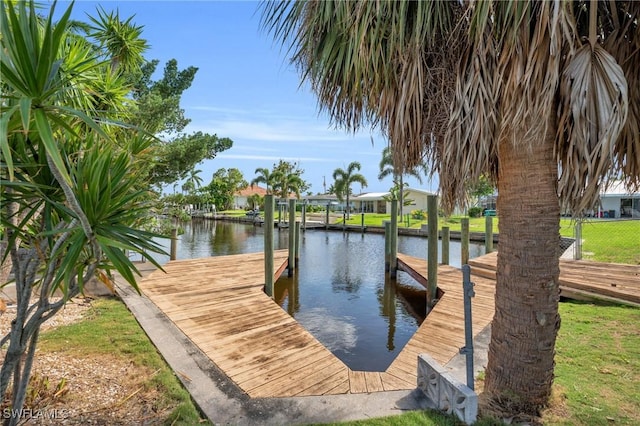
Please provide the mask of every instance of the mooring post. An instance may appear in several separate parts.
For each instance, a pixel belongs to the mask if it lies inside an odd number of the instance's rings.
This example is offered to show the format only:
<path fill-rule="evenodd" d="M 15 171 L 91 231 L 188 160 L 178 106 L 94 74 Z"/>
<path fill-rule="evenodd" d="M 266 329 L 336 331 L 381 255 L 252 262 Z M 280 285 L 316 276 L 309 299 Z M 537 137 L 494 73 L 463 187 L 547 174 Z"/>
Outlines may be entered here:
<path fill-rule="evenodd" d="M 300 236 L 301 228 L 301 223 L 299 222 L 295 222 L 295 268 L 299 268 L 300 248 L 300 244 L 301 234 Z"/>
<path fill-rule="evenodd" d="M 343 232 L 345 231 L 346 227 L 346 211 L 343 211 Z"/>
<path fill-rule="evenodd" d="M 329 218 L 330 206 L 330 202 L 327 203 L 326 212 L 325 229 L 328 230 L 329 226 Z"/>
<path fill-rule="evenodd" d="M 365 214 L 363 213 L 361 213 L 361 230 L 363 234 L 365 230 L 364 221 Z"/>
<path fill-rule="evenodd" d="M 389 272 L 390 268 L 390 253 L 391 241 L 390 243 L 391 235 L 391 223 L 388 221 L 384 221 L 384 228 L 385 250 L 385 259 L 384 257 L 385 265 L 385 272 Z"/>
<path fill-rule="evenodd" d="M 472 318 L 472 309 L 471 298 L 475 296 L 474 285 L 470 278 L 471 268 L 467 263 L 462 266 L 463 278 L 463 295 L 464 311 L 465 333 L 465 346 L 460 349 L 460 353 L 466 356 L 466 369 L 467 387 L 474 391 L 474 352 L 473 341 Z"/>
<path fill-rule="evenodd" d="M 492 216 L 486 216 L 485 219 L 485 253 L 491 253 L 493 250 L 493 220 Z"/>
<path fill-rule="evenodd" d="M 574 245 L 574 260 L 581 260 L 582 256 L 582 222 L 579 218 L 575 224 L 574 234 L 575 238 Z"/>
<path fill-rule="evenodd" d="M 280 202 L 277 202 L 278 216 L 278 227 L 280 227 L 281 223 L 281 206 Z"/>
<path fill-rule="evenodd" d="M 272 194 L 266 194 L 264 201 L 264 214 L 265 218 L 264 223 L 264 247 L 265 269 L 265 292 L 268 296 L 273 297 L 274 291 L 274 242 L 273 238 L 274 230 L 274 200 Z"/>
<path fill-rule="evenodd" d="M 304 201 L 301 208 L 302 212 L 302 229 L 306 231 L 306 199 L 305 202 Z"/>
<path fill-rule="evenodd" d="M 435 195 L 428 195 L 427 199 L 428 229 L 428 243 L 427 264 L 428 268 L 427 273 L 427 282 L 428 286 L 427 293 L 427 313 L 435 306 L 437 295 L 437 281 L 438 259 L 438 197 Z"/>
<path fill-rule="evenodd" d="M 390 264 L 389 269 L 390 277 L 395 278 L 397 274 L 397 247 L 398 225 L 398 200 L 391 200 L 391 213 L 390 236 L 390 258 L 389 262 Z"/>
<path fill-rule="evenodd" d="M 293 274 L 295 267 L 295 225 L 296 222 L 295 217 L 295 209 L 296 199 L 289 199 L 289 221 L 288 225 L 289 235 L 289 254 L 288 275 L 290 278 Z"/>
<path fill-rule="evenodd" d="M 442 246 L 441 263 L 445 265 L 449 265 L 450 245 L 450 227 L 444 226 L 441 231 L 442 237 Z"/>
<path fill-rule="evenodd" d="M 461 221 L 461 265 L 467 264 L 469 260 L 469 218 L 462 218 Z"/>
<path fill-rule="evenodd" d="M 176 228 L 172 228 L 171 231 L 170 255 L 170 260 L 176 260 L 177 258 L 177 251 L 178 233 L 178 229 Z"/>

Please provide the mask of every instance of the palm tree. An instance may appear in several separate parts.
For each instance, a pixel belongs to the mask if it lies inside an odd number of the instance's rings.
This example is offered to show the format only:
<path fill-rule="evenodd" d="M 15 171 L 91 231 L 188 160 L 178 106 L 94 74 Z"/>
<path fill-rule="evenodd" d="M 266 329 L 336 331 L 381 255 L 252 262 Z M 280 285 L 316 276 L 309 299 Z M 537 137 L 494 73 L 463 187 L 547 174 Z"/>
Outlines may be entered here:
<path fill-rule="evenodd" d="M 392 177 L 394 186 L 397 190 L 399 204 L 400 208 L 397 215 L 401 216 L 404 205 L 404 189 L 405 185 L 404 180 L 404 175 L 412 176 L 417 179 L 419 183 L 422 183 L 422 178 L 418 166 L 410 169 L 405 169 L 404 173 L 398 173 L 393 161 L 393 156 L 390 145 L 382 150 L 382 157 L 379 164 L 379 170 L 378 178 L 380 181 L 391 175 Z M 420 166 L 424 169 L 424 164 Z"/>
<path fill-rule="evenodd" d="M 183 188 L 187 187 L 188 192 L 194 192 L 197 188 L 201 187 L 203 180 L 199 175 L 203 171 L 199 169 L 192 168 L 189 172 L 188 176 L 184 185 Z"/>
<path fill-rule="evenodd" d="M 561 1 L 555 2 L 485 1 L 462 2 L 382 0 L 378 1 L 268 2 L 263 10 L 263 26 L 290 47 L 293 62 L 316 93 L 322 110 L 328 112 L 335 124 L 354 130 L 366 122 L 379 125 L 390 139 L 395 165 L 408 169 L 427 159 L 432 173 L 439 173 L 442 207 L 449 212 L 466 199 L 466 183 L 475 181 L 484 174 L 497 184 L 500 231 L 495 311 L 485 383 L 486 411 L 507 416 L 536 415 L 548 401 L 553 380 L 555 340 L 559 326 L 558 255 L 560 204 L 568 206 L 578 217 L 597 203 L 599 191 L 611 176 L 623 175 L 630 188 L 640 184 L 640 46 L 640 2 Z"/>
<path fill-rule="evenodd" d="M 265 168 L 258 168 L 254 171 L 257 176 L 249 183 L 252 187 L 260 183 L 264 183 L 266 187 L 267 194 L 271 194 L 271 191 L 274 184 L 274 180 L 273 175 L 269 169 Z"/>
<path fill-rule="evenodd" d="M 333 178 L 335 182 L 336 195 L 341 202 L 346 197 L 346 202 L 347 220 L 349 219 L 350 205 L 351 185 L 355 183 L 360 183 L 362 187 L 366 187 L 367 183 L 366 179 L 363 175 L 355 172 L 360 171 L 361 167 L 360 162 L 350 162 L 346 170 L 339 168 L 335 169 L 333 173 Z"/>
<path fill-rule="evenodd" d="M 273 191 L 283 200 L 289 198 L 289 194 L 294 193 L 299 200 L 300 196 L 300 190 L 304 183 L 301 177 L 295 173 L 288 173 L 278 170 L 272 174 L 273 182 Z"/>

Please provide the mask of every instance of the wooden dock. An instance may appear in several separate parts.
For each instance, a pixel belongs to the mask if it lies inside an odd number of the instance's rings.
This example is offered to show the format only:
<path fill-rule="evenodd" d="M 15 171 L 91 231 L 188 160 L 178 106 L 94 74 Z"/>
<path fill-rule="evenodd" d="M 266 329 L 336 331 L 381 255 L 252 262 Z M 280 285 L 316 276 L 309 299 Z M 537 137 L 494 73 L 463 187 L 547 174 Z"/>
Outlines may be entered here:
<path fill-rule="evenodd" d="M 560 275 L 559 279 L 561 295 L 570 298 L 592 300 L 603 300 L 640 307 L 640 265 L 613 264 L 583 260 L 572 260 L 560 259 Z M 470 260 L 469 263 L 474 274 L 479 275 L 495 280 L 497 265 L 497 251 L 484 256 Z"/>
<path fill-rule="evenodd" d="M 412 389 L 416 387 L 418 353 L 428 353 L 443 364 L 449 361 L 464 344 L 460 270 L 446 266 L 441 266 L 440 286 L 445 292 L 438 305 L 385 372 L 353 371 L 337 358 L 263 292 L 264 282 L 264 259 L 262 253 L 168 262 L 165 268 L 166 274 L 157 270 L 139 283 L 141 291 L 238 386 L 251 397 L 276 397 L 357 393 Z M 490 279 L 478 278 L 476 282 L 476 297 L 474 301 L 474 332 L 479 333 L 489 322 L 493 314 L 493 286 Z M 282 250 L 275 253 L 276 279 L 287 266 L 287 252 Z M 401 256 L 406 265 L 414 265 L 417 271 L 427 269 L 425 260 Z"/>
<path fill-rule="evenodd" d="M 352 371 L 264 293 L 264 259 L 262 253 L 248 254 L 169 262 L 165 267 L 166 273 L 155 271 L 139 283 L 140 289 L 153 302 L 242 390 L 252 397 L 278 397 L 375 392 L 416 388 L 417 356 L 425 352 L 443 365 L 450 361 L 464 344 L 464 327 L 461 270 L 441 264 L 438 269 L 439 302 L 385 372 Z M 561 260 L 560 284 L 563 294 L 594 296 L 603 299 L 640 305 L 640 266 L 606 264 L 584 261 L 569 261 Z M 497 255 L 493 253 L 470 261 L 475 294 L 472 300 L 473 330 L 475 336 L 489 325 L 494 313 L 495 275 Z M 398 253 L 399 268 L 426 286 L 426 260 Z M 287 267 L 287 251 L 281 250 L 275 253 L 276 279 Z"/>

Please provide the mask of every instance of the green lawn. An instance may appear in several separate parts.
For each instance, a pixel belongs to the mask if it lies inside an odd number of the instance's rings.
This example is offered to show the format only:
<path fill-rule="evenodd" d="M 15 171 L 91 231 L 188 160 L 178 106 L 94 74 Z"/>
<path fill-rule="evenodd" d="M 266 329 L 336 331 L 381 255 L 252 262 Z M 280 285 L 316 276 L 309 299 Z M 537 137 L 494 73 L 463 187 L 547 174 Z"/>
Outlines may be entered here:
<path fill-rule="evenodd" d="M 637 326 L 640 322 L 640 309 L 613 305 L 576 302 L 561 302 L 560 307 L 562 322 L 556 345 L 556 362 L 553 404 L 543 415 L 543 424 L 551 426 L 596 425 L 640 425 L 640 336 Z M 339 425 L 379 426 L 428 425 L 462 425 L 455 419 L 432 411 L 409 412 L 398 416 L 352 422 L 339 423 Z M 481 419 L 476 425 L 485 426 L 502 424 L 491 419 Z"/>
<path fill-rule="evenodd" d="M 560 307 L 562 322 L 556 346 L 556 363 L 553 405 L 544 415 L 544 425 L 640 425 L 640 334 L 637 329 L 640 322 L 640 309 L 608 304 L 595 304 L 579 302 L 561 302 Z M 124 359 L 140 367 L 141 374 L 145 371 L 158 372 L 145 379 L 145 386 L 151 386 L 163 395 L 161 409 L 169 407 L 172 412 L 166 424 L 186 425 L 199 424 L 201 420 L 188 394 L 154 348 L 134 318 L 121 302 L 113 299 L 100 299 L 95 302 L 83 321 L 46 332 L 42 336 L 39 351 L 58 351 L 81 357 L 111 356 Z M 369 425 L 374 426 L 399 425 L 461 425 L 455 418 L 431 411 L 417 411 L 380 419 L 372 419 L 356 422 L 340 423 L 346 425 Z M 492 419 L 481 419 L 478 425 L 498 425 Z"/>
<path fill-rule="evenodd" d="M 583 250 L 583 259 L 615 263 L 640 264 L 640 220 L 611 221 L 607 220 L 593 219 L 584 222 L 582 228 Z M 364 217 L 364 226 L 383 226 L 384 221 L 390 220 L 390 214 L 380 214 L 366 213 Z M 438 227 L 448 226 L 451 231 L 461 231 L 460 221 L 462 217 L 458 216 L 447 218 L 439 218 Z M 574 238 L 574 232 L 575 224 L 572 220 L 563 218 L 560 222 L 560 235 L 567 237 Z M 485 217 L 469 218 L 469 227 L 471 232 L 485 232 Z M 354 213 L 347 222 L 348 225 L 361 226 L 361 213 Z M 423 224 L 427 224 L 426 220 L 409 219 L 411 228 L 420 228 Z M 499 234 L 499 217 L 492 218 L 494 232 Z M 406 217 L 399 221 L 399 227 L 406 227 Z M 337 222 L 342 224 L 342 218 Z"/>
<path fill-rule="evenodd" d="M 640 220 L 613 220 L 592 219 L 584 222 L 582 226 L 583 254 L 583 259 L 605 262 L 635 264 L 640 264 Z M 561 234 L 570 237 L 574 237 L 574 223 L 568 220 L 562 219 Z"/>

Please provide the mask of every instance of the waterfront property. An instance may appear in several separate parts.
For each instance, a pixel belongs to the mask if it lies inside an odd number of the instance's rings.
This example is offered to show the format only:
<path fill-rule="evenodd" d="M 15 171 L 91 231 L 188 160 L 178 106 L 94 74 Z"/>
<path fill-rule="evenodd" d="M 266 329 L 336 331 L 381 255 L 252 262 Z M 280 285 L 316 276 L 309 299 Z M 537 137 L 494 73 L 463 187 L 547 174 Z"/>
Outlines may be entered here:
<path fill-rule="evenodd" d="M 428 353 L 443 365 L 455 356 L 464 340 L 461 293 L 461 272 L 450 266 L 441 266 L 440 288 L 445 291 L 438 308 L 433 310 L 385 372 L 352 371 L 263 292 L 264 278 L 263 253 L 248 254 L 169 262 L 165 267 L 167 274 L 157 271 L 139 283 L 142 292 L 150 299 L 230 378 L 251 397 L 318 395 L 412 389 L 416 387 L 418 353 Z M 475 330 L 479 333 L 485 328 L 493 314 L 493 280 L 475 276 L 477 297 L 473 301 Z M 281 273 L 286 265 L 286 251 L 276 251 L 275 265 L 280 267 L 276 273 Z M 406 263 L 426 270 L 426 260 L 405 256 Z"/>

